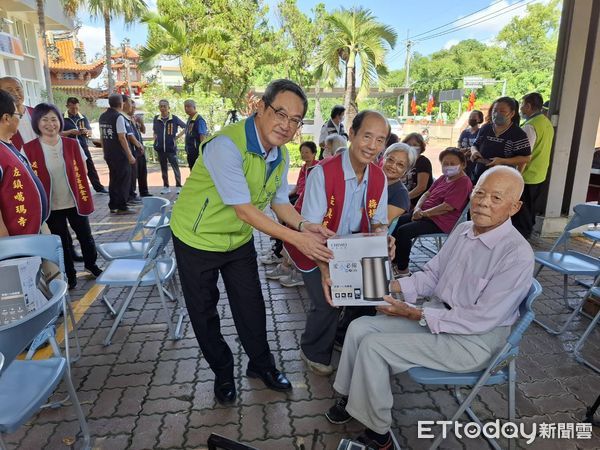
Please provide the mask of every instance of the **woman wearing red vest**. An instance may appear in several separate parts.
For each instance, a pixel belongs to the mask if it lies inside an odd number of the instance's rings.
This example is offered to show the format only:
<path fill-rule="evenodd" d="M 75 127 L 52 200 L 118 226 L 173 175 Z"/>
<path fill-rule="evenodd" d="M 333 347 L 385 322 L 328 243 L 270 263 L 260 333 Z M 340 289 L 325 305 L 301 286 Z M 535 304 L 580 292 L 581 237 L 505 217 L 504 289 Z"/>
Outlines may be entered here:
<path fill-rule="evenodd" d="M 63 117 L 54 105 L 42 103 L 35 106 L 32 118 L 32 128 L 39 137 L 25 144 L 24 149 L 33 169 L 41 180 L 50 206 L 50 214 L 47 223 L 52 233 L 60 236 L 62 241 L 67 279 L 71 290 L 77 283 L 75 267 L 70 251 L 68 222 L 79 240 L 83 256 L 85 268 L 94 276 L 99 276 L 102 272 L 96 264 L 97 254 L 88 218 L 94 209 L 91 193 L 86 174 L 85 156 L 78 142 L 74 139 L 60 136 L 63 126 Z"/>
<path fill-rule="evenodd" d="M 11 142 L 11 138 L 15 135 L 18 129 L 21 114 L 17 110 L 14 98 L 7 92 L 0 89 L 0 237 L 27 234 L 39 234 L 41 226 L 48 214 L 48 207 L 44 190 L 40 181 L 35 175 L 26 159 Z"/>

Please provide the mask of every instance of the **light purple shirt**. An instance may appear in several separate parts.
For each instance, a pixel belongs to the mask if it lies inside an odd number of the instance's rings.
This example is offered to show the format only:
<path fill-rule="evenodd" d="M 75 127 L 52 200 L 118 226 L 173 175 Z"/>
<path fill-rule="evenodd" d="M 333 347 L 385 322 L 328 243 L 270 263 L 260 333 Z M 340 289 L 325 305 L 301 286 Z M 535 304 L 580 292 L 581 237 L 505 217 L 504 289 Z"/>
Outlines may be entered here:
<path fill-rule="evenodd" d="M 498 227 L 488 232 L 475 236 L 473 230 L 473 222 L 469 221 L 459 225 L 449 237 L 438 254 L 425 265 L 423 271 L 399 280 L 405 301 L 413 304 L 418 297 L 434 297 L 449 305 L 453 309 L 424 307 L 424 316 L 432 333 L 475 334 L 484 334 L 499 326 L 510 326 L 518 319 L 518 307 L 527 294 L 533 281 L 534 255 L 530 245 L 513 226 L 510 219 Z"/>

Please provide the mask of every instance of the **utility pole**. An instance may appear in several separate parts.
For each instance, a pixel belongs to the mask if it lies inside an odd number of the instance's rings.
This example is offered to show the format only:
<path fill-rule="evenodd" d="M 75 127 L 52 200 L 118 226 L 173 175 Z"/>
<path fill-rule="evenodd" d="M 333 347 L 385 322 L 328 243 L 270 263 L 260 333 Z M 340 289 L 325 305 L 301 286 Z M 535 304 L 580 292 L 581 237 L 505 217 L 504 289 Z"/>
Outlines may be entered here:
<path fill-rule="evenodd" d="M 408 115 L 409 98 L 410 78 L 409 79 L 410 73 L 410 53 L 413 42 L 408 39 L 409 31 L 407 31 L 406 51 L 405 70 L 405 82 L 404 86 L 405 88 L 403 110 L 403 116 L 407 117 Z"/>

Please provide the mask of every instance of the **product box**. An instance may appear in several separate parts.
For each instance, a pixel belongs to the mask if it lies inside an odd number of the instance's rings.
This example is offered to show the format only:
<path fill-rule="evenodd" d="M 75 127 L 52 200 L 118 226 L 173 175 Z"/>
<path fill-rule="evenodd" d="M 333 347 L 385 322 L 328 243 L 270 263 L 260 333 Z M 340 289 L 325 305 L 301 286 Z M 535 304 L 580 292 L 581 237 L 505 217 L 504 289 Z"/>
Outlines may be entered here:
<path fill-rule="evenodd" d="M 388 256 L 387 234 L 367 234 L 360 233 L 344 236 L 338 236 L 328 239 L 327 244 L 334 254 L 333 260 L 329 261 L 330 277 L 332 282 L 331 291 L 331 296 L 335 306 L 372 306 L 388 304 L 381 298 L 389 293 L 389 284 L 391 273 L 391 268 Z"/>

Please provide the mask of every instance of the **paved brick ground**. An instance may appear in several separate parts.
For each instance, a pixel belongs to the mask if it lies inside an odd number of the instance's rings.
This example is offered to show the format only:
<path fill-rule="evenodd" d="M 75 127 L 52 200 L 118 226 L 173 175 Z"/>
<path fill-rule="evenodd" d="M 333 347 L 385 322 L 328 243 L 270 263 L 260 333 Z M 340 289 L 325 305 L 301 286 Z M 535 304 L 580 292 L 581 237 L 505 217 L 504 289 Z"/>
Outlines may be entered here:
<path fill-rule="evenodd" d="M 247 361 L 238 341 L 225 294 L 219 306 L 223 332 L 236 357 L 238 398 L 234 406 L 225 408 L 215 403 L 212 391 L 212 374 L 201 355 L 187 318 L 184 339 L 175 342 L 169 339 L 157 295 L 149 289 L 139 289 L 111 345 L 104 348 L 102 342 L 113 322 L 99 298 L 86 312 L 78 325 L 83 347 L 83 357 L 73 365 L 73 378 L 86 414 L 96 449 L 205 449 L 208 436 L 214 432 L 248 443 L 259 449 L 294 449 L 298 448 L 335 449 L 341 437 L 356 435 L 363 427 L 354 421 L 342 427 L 329 424 L 323 415 L 335 396 L 332 387 L 333 377 L 323 378 L 306 371 L 299 357 L 298 346 L 309 302 L 304 288 L 282 288 L 279 283 L 264 279 L 266 267 L 260 267 L 267 310 L 268 339 L 278 364 L 289 376 L 295 389 L 289 394 L 278 393 L 265 389 L 261 382 L 245 378 L 243 374 Z M 580 317 L 569 331 L 559 337 L 550 336 L 534 324 L 526 334 L 518 361 L 517 414 L 528 427 L 533 423 L 576 422 L 583 417 L 585 409 L 600 392 L 600 376 L 574 360 L 571 351 L 578 337 L 590 320 Z M 442 419 L 451 415 L 457 404 L 446 390 L 422 386 L 401 375 L 394 379 L 394 430 L 403 448 L 426 449 L 429 441 L 417 439 L 416 421 Z M 7 437 L 8 447 L 28 450 L 80 448 L 81 440 L 69 446 L 70 439 L 78 434 L 78 425 L 70 407 L 41 412 L 17 432 Z M 132 217 L 114 217 L 107 213 L 106 196 L 95 196 L 97 210 L 90 219 L 98 242 L 126 239 Z M 566 311 L 561 302 L 561 278 L 544 271 L 539 278 L 545 290 L 537 306 L 540 317 L 550 320 L 564 319 Z M 507 394 L 504 388 L 485 388 L 474 408 L 486 421 L 506 417 Z M 600 449 L 600 430 L 596 427 L 590 440 L 537 440 L 531 447 L 538 449 Z M 482 439 L 458 440 L 452 436 L 441 448 L 488 449 Z M 600 364 L 600 331 L 595 331 L 585 352 Z M 79 287 L 71 296 L 77 301 L 94 283 L 81 272 Z M 428 254 L 418 247 L 413 253 L 416 269 L 427 261 Z M 571 281 L 570 292 L 573 299 L 583 294 L 583 288 Z M 269 239 L 256 235 L 256 245 L 260 249 L 269 247 Z M 549 248 L 549 240 L 533 241 L 535 248 Z M 151 184 L 157 186 L 158 175 L 151 175 Z M 105 169 L 99 163 L 101 175 L 105 177 Z M 587 242 L 579 241 L 579 247 L 586 248 Z M 118 289 L 108 293 L 114 299 Z M 313 447 L 315 429 L 318 437 Z M 519 447 L 529 447 L 520 440 Z"/>

